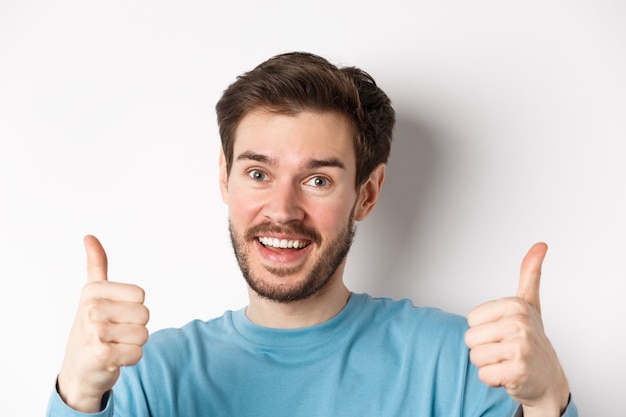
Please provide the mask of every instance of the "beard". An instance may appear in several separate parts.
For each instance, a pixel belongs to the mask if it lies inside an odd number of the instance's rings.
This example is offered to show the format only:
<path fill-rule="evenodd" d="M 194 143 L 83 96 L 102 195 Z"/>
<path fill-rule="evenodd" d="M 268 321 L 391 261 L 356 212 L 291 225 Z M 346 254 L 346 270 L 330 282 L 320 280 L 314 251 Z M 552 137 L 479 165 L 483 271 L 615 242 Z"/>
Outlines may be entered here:
<path fill-rule="evenodd" d="M 353 241 L 356 231 L 354 220 L 354 209 L 351 213 L 346 227 L 330 241 L 326 245 L 309 271 L 303 271 L 306 277 L 295 285 L 270 284 L 252 271 L 246 244 L 256 239 L 256 237 L 265 233 L 290 233 L 305 237 L 320 248 L 323 239 L 316 232 L 298 225 L 283 227 L 269 223 L 264 223 L 251 228 L 244 234 L 237 233 L 229 221 L 229 230 L 234 252 L 243 276 L 250 288 L 261 297 L 277 302 L 285 303 L 307 299 L 315 294 L 329 283 L 337 270 L 346 258 Z M 265 266 L 261 267 L 269 274 L 279 277 L 285 277 L 300 272 L 301 267 L 285 268 L 276 268 Z"/>

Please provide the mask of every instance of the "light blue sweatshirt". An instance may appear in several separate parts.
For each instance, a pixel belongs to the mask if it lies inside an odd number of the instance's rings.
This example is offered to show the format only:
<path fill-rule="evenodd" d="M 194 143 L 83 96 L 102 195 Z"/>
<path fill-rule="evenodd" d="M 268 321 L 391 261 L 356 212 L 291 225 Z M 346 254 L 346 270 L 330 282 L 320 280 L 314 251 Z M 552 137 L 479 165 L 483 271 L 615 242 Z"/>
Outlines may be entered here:
<path fill-rule="evenodd" d="M 433 417 L 514 416 L 518 406 L 502 389 L 487 388 L 477 377 L 477 370 L 469 361 L 464 339 L 467 321 L 462 317 L 431 308 L 415 308 L 409 300 L 396 301 L 359 294 L 352 294 L 345 308 L 331 320 L 315 326 L 293 330 L 271 329 L 258 326 L 248 320 L 243 309 L 206 322 L 196 320 L 179 329 L 164 329 L 153 334 L 144 348 L 144 356 L 136 366 L 123 368 L 120 378 L 109 396 L 101 416 L 160 416 L 167 417 L 220 416 L 236 417 L 259 416 L 289 417 L 372 416 L 414 416 Z M 69 409 L 54 391 L 49 404 L 48 417 L 85 415 Z M 571 403 L 565 416 L 577 417 L 576 407 Z"/>

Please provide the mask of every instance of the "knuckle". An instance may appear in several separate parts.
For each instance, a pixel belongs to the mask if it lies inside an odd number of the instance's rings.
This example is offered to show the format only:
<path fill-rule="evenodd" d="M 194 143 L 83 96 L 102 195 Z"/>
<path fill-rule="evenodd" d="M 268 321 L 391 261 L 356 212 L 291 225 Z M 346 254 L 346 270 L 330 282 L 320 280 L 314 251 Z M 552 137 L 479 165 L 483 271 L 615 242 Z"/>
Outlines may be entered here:
<path fill-rule="evenodd" d="M 96 344 L 101 344 L 108 341 L 108 334 L 109 332 L 108 327 L 105 323 L 101 322 L 94 322 L 91 326 L 92 334 Z"/>
<path fill-rule="evenodd" d="M 149 321 L 150 317 L 150 312 L 148 308 L 142 305 L 140 323 L 145 326 Z"/>
<path fill-rule="evenodd" d="M 145 293 L 144 289 L 138 286 L 134 285 L 132 287 L 135 293 L 135 296 L 139 303 L 143 303 L 145 300 Z"/>
<path fill-rule="evenodd" d="M 468 314 L 466 318 L 468 323 L 468 325 L 471 329 L 473 327 L 477 324 L 477 314 L 475 310 L 474 310 L 469 313 Z"/>
<path fill-rule="evenodd" d="M 478 336 L 477 336 L 475 331 L 472 331 L 472 329 L 470 329 L 465 333 L 464 338 L 464 340 L 467 347 L 471 350 L 475 348 L 478 344 Z"/>
<path fill-rule="evenodd" d="M 502 386 L 502 383 L 500 379 L 496 376 L 487 368 L 479 368 L 478 371 L 478 376 L 481 381 L 486 385 L 490 387 L 497 387 Z"/>
<path fill-rule="evenodd" d="M 102 321 L 105 314 L 104 310 L 105 310 L 104 304 L 102 300 L 94 298 L 90 298 L 83 302 L 83 310 L 85 314 L 88 321 L 95 322 Z"/>
<path fill-rule="evenodd" d="M 149 337 L 149 332 L 147 328 L 145 327 L 141 328 L 143 329 L 142 343 L 141 343 L 142 345 L 146 343 L 148 341 Z"/>
<path fill-rule="evenodd" d="M 529 373 L 529 369 L 527 363 L 524 361 L 517 361 L 515 365 L 512 370 L 512 376 L 511 380 L 514 381 L 516 385 L 520 385 L 526 380 Z"/>
<path fill-rule="evenodd" d="M 529 340 L 532 334 L 531 325 L 529 320 L 527 316 L 518 316 L 516 320 L 512 322 L 511 326 L 513 327 L 512 332 L 518 339 L 523 340 Z"/>
<path fill-rule="evenodd" d="M 149 336 L 149 331 L 147 327 L 145 326 L 141 326 L 141 329 L 144 339 L 147 340 Z"/>
<path fill-rule="evenodd" d="M 120 361 L 120 366 L 131 366 L 136 364 L 141 359 L 143 355 L 143 349 L 139 346 L 130 346 L 126 352 L 124 356 Z"/>
<path fill-rule="evenodd" d="M 105 364 L 109 364 L 113 355 L 113 349 L 111 345 L 104 343 L 99 343 L 94 346 L 93 351 L 94 356 L 99 363 Z"/>
<path fill-rule="evenodd" d="M 141 346 L 147 342 L 149 336 L 148 329 L 143 326 L 134 326 L 129 333 L 129 342 L 138 346 Z"/>
<path fill-rule="evenodd" d="M 97 298 L 97 296 L 100 291 L 100 287 L 99 282 L 90 282 L 86 284 L 82 287 L 81 297 L 84 299 Z"/>
<path fill-rule="evenodd" d="M 480 367 L 478 363 L 479 355 L 478 349 L 471 349 L 469 353 L 469 358 L 470 360 L 475 366 Z"/>
<path fill-rule="evenodd" d="M 507 333 L 518 337 L 524 334 L 524 325 L 523 320 L 520 316 L 516 316 L 511 319 L 510 319 L 507 324 L 508 330 L 507 328 Z"/>
<path fill-rule="evenodd" d="M 513 345 L 513 356 L 515 359 L 515 363 L 519 366 L 526 366 L 527 361 L 525 360 L 528 356 L 530 349 L 529 344 L 525 342 L 518 342 Z"/>
<path fill-rule="evenodd" d="M 522 315 L 529 315 L 530 313 L 530 305 L 524 300 L 518 297 L 514 297 L 512 301 L 512 305 L 513 307 L 514 313 Z"/>

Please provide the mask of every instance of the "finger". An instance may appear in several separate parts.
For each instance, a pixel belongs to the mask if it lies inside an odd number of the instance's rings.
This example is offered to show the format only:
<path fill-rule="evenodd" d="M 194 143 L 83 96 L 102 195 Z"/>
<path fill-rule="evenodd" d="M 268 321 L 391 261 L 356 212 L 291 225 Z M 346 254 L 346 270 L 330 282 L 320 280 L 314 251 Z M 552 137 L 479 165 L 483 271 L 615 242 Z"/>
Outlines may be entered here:
<path fill-rule="evenodd" d="M 145 298 L 145 291 L 139 286 L 132 284 L 120 283 L 109 281 L 102 281 L 98 282 L 93 282 L 85 286 L 83 289 L 82 299 L 86 300 L 93 299 L 103 299 L 113 301 L 144 304 Z"/>
<path fill-rule="evenodd" d="M 523 314 L 527 313 L 528 308 L 527 303 L 515 297 L 510 297 L 489 301 L 482 304 L 473 309 L 467 316 L 468 323 L 470 327 L 475 327 L 483 324 L 496 322 L 507 316 Z"/>
<path fill-rule="evenodd" d="M 115 302 L 104 299 L 91 299 L 86 305 L 87 316 L 90 321 L 95 322 L 122 324 L 136 324 L 144 326 L 149 322 L 149 310 L 142 304 L 130 302 Z"/>
<path fill-rule="evenodd" d="M 491 344 L 481 345 L 470 350 L 470 361 L 478 368 L 482 368 L 491 365 L 497 364 L 505 361 L 510 360 L 514 357 L 514 349 L 508 345 L 510 344 L 500 343 L 489 343 Z"/>
<path fill-rule="evenodd" d="M 142 346 L 148 341 L 148 331 L 145 326 L 137 324 L 123 324 L 110 324 L 106 326 L 102 326 L 99 330 L 99 338 L 101 342 L 120 344 Z"/>
<path fill-rule="evenodd" d="M 482 324 L 469 328 L 465 334 L 465 341 L 467 346 L 471 349 L 483 345 L 501 342 L 505 340 L 518 337 L 525 332 L 528 327 L 528 318 L 523 314 L 514 314 L 506 316 L 499 320 Z"/>
<path fill-rule="evenodd" d="M 492 387 L 507 387 L 511 382 L 513 380 L 523 372 L 519 365 L 514 363 L 513 361 L 506 361 L 505 361 L 484 366 L 478 369 L 478 375 L 480 380 L 486 385 Z"/>
<path fill-rule="evenodd" d="M 107 280 L 107 257 L 103 247 L 97 238 L 91 235 L 84 236 L 84 244 L 87 256 L 87 272 L 88 282 L 105 281 Z"/>
<path fill-rule="evenodd" d="M 119 352 L 118 361 L 117 361 L 119 366 L 132 366 L 136 364 L 141 358 L 143 354 L 142 347 L 137 345 L 131 344 L 117 344 L 116 347 Z"/>
<path fill-rule="evenodd" d="M 542 263 L 545 257 L 548 248 L 545 243 L 541 242 L 532 246 L 524 258 L 521 265 L 519 283 L 518 282 L 517 296 L 525 301 L 541 313 L 540 298 L 540 283 Z"/>
<path fill-rule="evenodd" d="M 109 372 L 117 372 L 121 366 L 131 366 L 136 364 L 141 359 L 143 352 L 142 347 L 136 344 L 116 343 L 105 343 L 100 344 L 96 352 L 96 356 L 99 360 L 102 366 L 107 367 Z"/>
<path fill-rule="evenodd" d="M 470 327 L 473 327 L 498 320 L 505 315 L 505 307 L 501 300 L 493 300 L 481 304 L 468 313 L 467 320 Z"/>

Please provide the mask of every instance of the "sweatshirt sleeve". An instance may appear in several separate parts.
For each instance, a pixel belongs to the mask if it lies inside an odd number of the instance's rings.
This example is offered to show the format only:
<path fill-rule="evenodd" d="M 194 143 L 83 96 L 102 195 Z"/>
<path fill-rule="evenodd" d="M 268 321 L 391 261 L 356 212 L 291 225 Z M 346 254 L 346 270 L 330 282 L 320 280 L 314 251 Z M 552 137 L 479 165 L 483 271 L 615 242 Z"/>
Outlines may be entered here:
<path fill-rule="evenodd" d="M 570 400 L 567 406 L 565 411 L 562 416 L 563 417 L 577 417 L 579 416 L 577 408 L 571 396 L 570 395 Z"/>
<path fill-rule="evenodd" d="M 577 408 L 570 394 L 570 399 L 568 404 L 564 412 L 561 417 L 577 417 L 579 416 Z M 517 411 L 514 416 L 515 417 L 523 417 L 523 409 L 521 405 L 520 405 L 517 410 Z"/>
<path fill-rule="evenodd" d="M 83 417 L 87 416 L 94 417 L 113 417 L 113 394 L 111 392 L 103 398 L 103 410 L 98 413 L 85 413 L 72 409 L 63 401 L 58 392 L 56 384 L 49 400 L 46 415 L 48 417 Z"/>

